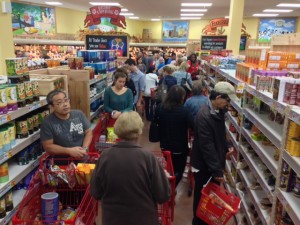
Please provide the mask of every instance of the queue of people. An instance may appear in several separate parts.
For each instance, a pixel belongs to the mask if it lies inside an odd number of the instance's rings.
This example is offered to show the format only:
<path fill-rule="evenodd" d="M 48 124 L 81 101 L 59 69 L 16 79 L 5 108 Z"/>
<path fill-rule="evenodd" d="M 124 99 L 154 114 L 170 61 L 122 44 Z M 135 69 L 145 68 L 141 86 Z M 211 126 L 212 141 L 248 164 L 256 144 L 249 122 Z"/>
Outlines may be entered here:
<path fill-rule="evenodd" d="M 224 182 L 223 173 L 225 166 L 225 158 L 232 154 L 232 147 L 228 144 L 226 139 L 224 115 L 230 100 L 236 98 L 234 88 L 229 82 L 218 82 L 208 98 L 205 94 L 205 88 L 201 79 L 193 81 L 198 78 L 199 71 L 197 57 L 193 53 L 188 61 L 181 56 L 176 58 L 176 53 L 166 62 L 162 56 L 156 58 L 158 62 L 148 63 L 149 69 L 143 62 L 143 56 L 139 57 L 137 62 L 130 58 L 125 61 L 124 67 L 116 69 L 113 85 L 105 90 L 104 99 L 104 109 L 115 120 L 114 129 L 121 142 L 104 151 L 97 163 L 91 182 L 91 194 L 97 199 L 102 201 L 103 225 L 109 224 L 114 225 L 124 224 L 133 225 L 142 223 L 151 225 L 158 224 L 156 205 L 167 201 L 170 197 L 170 189 L 166 174 L 153 155 L 137 144 L 138 139 L 142 133 L 144 124 L 141 116 L 144 109 L 146 120 L 151 121 L 156 117 L 159 127 L 159 136 L 160 147 L 162 151 L 170 150 L 177 186 L 182 179 L 189 150 L 189 134 L 193 133 L 194 137 L 191 164 L 193 168 L 195 182 L 193 210 L 194 214 L 192 225 L 207 224 L 196 216 L 196 212 L 201 196 L 201 190 L 206 182 L 212 177 L 212 181 L 218 183 Z M 52 113 L 43 123 L 41 130 L 41 140 L 45 150 L 52 155 L 65 155 L 77 158 L 81 158 L 85 156 L 92 139 L 92 133 L 89 123 L 82 112 L 71 110 L 67 94 L 61 91 L 53 91 L 48 94 L 47 99 L 48 103 L 52 109 Z M 163 84 L 167 86 L 165 98 L 160 102 L 154 102 L 153 95 L 156 88 Z M 182 85 L 183 78 L 188 82 L 191 88 L 190 94 Z M 147 72 L 141 70 L 140 68 L 146 68 Z M 157 72 L 161 69 L 162 75 Z"/>

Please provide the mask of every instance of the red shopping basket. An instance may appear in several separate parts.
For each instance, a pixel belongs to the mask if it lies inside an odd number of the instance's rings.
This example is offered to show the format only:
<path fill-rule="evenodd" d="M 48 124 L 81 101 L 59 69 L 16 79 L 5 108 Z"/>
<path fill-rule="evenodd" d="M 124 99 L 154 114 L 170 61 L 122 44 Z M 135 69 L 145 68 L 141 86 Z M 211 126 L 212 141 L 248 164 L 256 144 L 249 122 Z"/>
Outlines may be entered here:
<path fill-rule="evenodd" d="M 76 170 L 81 182 L 76 184 L 74 188 L 70 189 L 67 183 L 59 182 L 54 186 L 47 182 L 46 183 L 44 177 L 49 177 L 53 172 L 44 167 L 51 161 L 59 160 L 59 162 L 66 161 L 65 165 L 74 160 L 73 158 L 65 158 L 53 159 L 49 157 L 44 157 L 41 161 L 39 170 L 35 175 L 30 184 L 30 186 L 23 198 L 15 215 L 12 220 L 13 225 L 31 225 L 50 224 L 81 225 L 90 225 L 94 224 L 98 211 L 98 202 L 91 195 L 89 185 L 87 179 L 84 179 L 85 175 Z M 77 209 L 76 214 L 72 219 L 52 221 L 42 221 L 41 214 L 41 195 L 50 192 L 57 192 L 59 195 L 60 208 L 65 209 L 69 207 Z M 88 158 L 83 159 L 88 163 L 95 163 L 99 156 L 97 153 L 89 153 Z"/>
<path fill-rule="evenodd" d="M 202 190 L 202 195 L 196 213 L 198 217 L 210 225 L 225 225 L 230 219 L 233 216 L 239 211 L 240 205 L 241 200 L 233 194 L 228 192 L 215 183 L 210 182 L 204 186 Z M 227 207 L 221 203 L 226 203 L 232 210 Z M 218 195 L 217 199 L 216 201 L 216 197 Z"/>

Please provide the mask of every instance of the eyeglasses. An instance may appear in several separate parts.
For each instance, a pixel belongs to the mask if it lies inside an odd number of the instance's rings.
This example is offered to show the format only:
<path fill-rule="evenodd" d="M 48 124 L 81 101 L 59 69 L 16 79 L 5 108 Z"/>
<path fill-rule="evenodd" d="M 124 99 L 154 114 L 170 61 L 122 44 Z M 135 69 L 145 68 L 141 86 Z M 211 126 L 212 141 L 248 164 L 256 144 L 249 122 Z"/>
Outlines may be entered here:
<path fill-rule="evenodd" d="M 59 106 L 59 107 L 63 105 L 65 103 L 69 103 L 70 101 L 70 99 L 68 98 L 64 98 L 66 99 L 60 100 L 55 104 L 52 104 L 58 106 Z"/>

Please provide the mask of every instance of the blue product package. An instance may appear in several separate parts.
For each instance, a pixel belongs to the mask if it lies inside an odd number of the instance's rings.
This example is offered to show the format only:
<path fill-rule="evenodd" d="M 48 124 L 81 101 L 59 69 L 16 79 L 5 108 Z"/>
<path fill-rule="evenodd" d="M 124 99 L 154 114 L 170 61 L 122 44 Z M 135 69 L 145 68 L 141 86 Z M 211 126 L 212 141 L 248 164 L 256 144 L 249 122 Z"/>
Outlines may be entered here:
<path fill-rule="evenodd" d="M 82 57 L 84 61 L 85 62 L 89 62 L 88 51 L 84 50 L 81 50 L 77 52 L 77 57 Z"/>
<path fill-rule="evenodd" d="M 26 148 L 23 150 L 17 155 L 16 160 L 19 166 L 20 165 L 27 165 L 29 163 L 28 158 L 27 152 L 27 148 Z"/>
<path fill-rule="evenodd" d="M 89 66 L 91 64 L 89 62 L 85 62 L 83 63 L 84 67 Z"/>
<path fill-rule="evenodd" d="M 98 52 L 93 50 L 89 50 L 87 54 L 88 54 L 88 62 L 92 63 L 96 63 L 99 62 L 99 54 Z"/>
<path fill-rule="evenodd" d="M 28 146 L 27 150 L 28 148 L 27 153 L 28 151 L 28 160 L 30 161 L 34 159 L 34 153 L 35 149 L 34 146 L 35 148 L 34 144 L 35 143 L 31 144 L 32 145 Z"/>
<path fill-rule="evenodd" d="M 42 220 L 46 222 L 43 224 L 49 225 L 56 221 L 58 216 L 59 208 L 59 202 L 58 197 L 59 197 L 58 193 L 54 192 L 50 192 L 46 193 L 41 196 L 42 204 Z"/>

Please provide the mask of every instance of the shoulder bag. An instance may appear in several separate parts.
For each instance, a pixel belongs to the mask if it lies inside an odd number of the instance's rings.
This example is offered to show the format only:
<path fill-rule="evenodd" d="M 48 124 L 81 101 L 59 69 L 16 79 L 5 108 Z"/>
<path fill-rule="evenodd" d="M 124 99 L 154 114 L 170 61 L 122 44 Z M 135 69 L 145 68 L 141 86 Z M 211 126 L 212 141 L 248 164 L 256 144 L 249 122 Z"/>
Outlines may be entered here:
<path fill-rule="evenodd" d="M 154 98 L 153 98 L 155 101 L 160 103 L 161 102 L 165 99 L 166 95 L 167 95 L 168 87 L 165 82 L 165 78 L 163 78 L 163 80 L 161 84 L 159 85 L 155 91 Z"/>
<path fill-rule="evenodd" d="M 188 74 L 186 71 L 186 77 L 184 78 L 182 78 L 181 83 L 181 87 L 182 87 L 188 92 L 192 91 L 192 89 L 189 83 L 188 82 L 187 78 Z"/>

